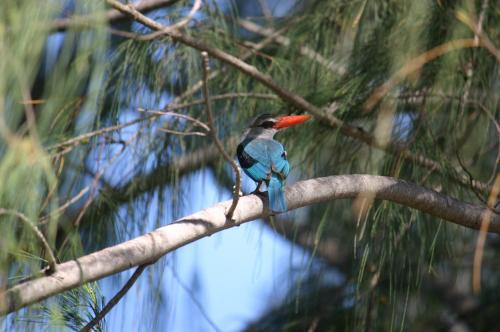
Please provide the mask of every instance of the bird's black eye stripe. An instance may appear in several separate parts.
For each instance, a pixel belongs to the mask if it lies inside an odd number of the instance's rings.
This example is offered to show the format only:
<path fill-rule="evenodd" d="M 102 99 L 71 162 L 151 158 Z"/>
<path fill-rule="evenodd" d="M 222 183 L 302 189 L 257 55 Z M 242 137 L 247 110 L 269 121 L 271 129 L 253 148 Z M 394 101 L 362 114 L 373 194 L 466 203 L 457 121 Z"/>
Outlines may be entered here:
<path fill-rule="evenodd" d="M 262 123 L 258 126 L 266 129 L 267 129 L 271 128 L 276 124 L 272 121 L 266 121 Z"/>

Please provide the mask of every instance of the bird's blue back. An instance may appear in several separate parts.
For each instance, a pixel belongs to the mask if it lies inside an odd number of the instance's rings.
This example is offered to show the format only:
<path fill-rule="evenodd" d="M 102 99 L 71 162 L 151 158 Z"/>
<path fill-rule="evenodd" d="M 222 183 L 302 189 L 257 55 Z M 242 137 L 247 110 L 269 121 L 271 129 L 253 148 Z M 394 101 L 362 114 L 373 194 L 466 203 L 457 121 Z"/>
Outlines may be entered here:
<path fill-rule="evenodd" d="M 284 180 L 289 174 L 290 168 L 283 145 L 275 140 L 258 138 L 257 138 L 242 142 L 243 152 L 253 159 L 255 162 L 247 168 L 243 167 L 243 169 L 247 175 L 251 177 L 255 181 L 259 181 L 268 180 L 270 175 L 274 174 Z"/>

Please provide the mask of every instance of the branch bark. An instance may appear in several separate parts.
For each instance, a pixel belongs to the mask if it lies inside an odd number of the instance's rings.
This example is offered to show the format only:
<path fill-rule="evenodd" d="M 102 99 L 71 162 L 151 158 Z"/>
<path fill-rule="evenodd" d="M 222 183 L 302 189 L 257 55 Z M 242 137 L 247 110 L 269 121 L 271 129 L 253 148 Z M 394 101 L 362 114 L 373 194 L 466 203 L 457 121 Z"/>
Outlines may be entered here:
<path fill-rule="evenodd" d="M 233 216 L 234 223 L 227 223 L 225 212 L 231 204 L 232 200 L 220 203 L 144 235 L 122 243 L 59 265 L 57 271 L 49 276 L 40 277 L 12 287 L 0 294 L 0 315 L 4 315 L 62 292 L 125 270 L 133 267 L 151 263 L 169 252 L 202 238 L 231 227 L 270 215 L 261 197 L 254 195 L 241 197 Z M 422 211 L 436 217 L 441 218 L 456 224 L 478 230 L 484 217 L 491 217 L 489 232 L 500 234 L 500 216 L 485 208 L 467 203 L 405 181 L 389 177 L 366 175 L 342 175 L 306 180 L 286 188 L 287 204 L 290 210 L 313 204 L 337 199 L 354 198 L 361 194 L 371 193 L 377 199 L 387 200 Z"/>
<path fill-rule="evenodd" d="M 93 16 L 76 16 L 58 19 L 53 22 L 51 26 L 51 30 L 61 32 L 72 27 L 84 27 L 92 25 L 96 22 L 96 18 Z M 141 2 L 131 5 L 137 10 L 143 12 L 147 12 L 164 7 L 168 7 L 180 1 L 178 0 L 142 0 Z M 130 20 L 129 16 L 115 9 L 112 9 L 105 13 L 105 18 L 108 23 L 115 23 L 126 20 Z"/>
<path fill-rule="evenodd" d="M 235 176 L 235 184 L 233 192 L 233 201 L 226 215 L 229 222 L 232 220 L 232 216 L 236 208 L 239 198 L 239 194 L 241 182 L 240 173 L 240 168 L 233 159 L 226 151 L 222 143 L 219 139 L 215 128 L 215 124 L 212 110 L 210 97 L 209 92 L 208 84 L 209 78 L 209 60 L 207 52 L 202 52 L 203 74 L 203 92 L 205 100 L 207 117 L 208 119 L 208 125 L 210 128 L 209 132 L 216 147 L 218 148 L 219 152 L 230 165 L 233 169 Z"/>

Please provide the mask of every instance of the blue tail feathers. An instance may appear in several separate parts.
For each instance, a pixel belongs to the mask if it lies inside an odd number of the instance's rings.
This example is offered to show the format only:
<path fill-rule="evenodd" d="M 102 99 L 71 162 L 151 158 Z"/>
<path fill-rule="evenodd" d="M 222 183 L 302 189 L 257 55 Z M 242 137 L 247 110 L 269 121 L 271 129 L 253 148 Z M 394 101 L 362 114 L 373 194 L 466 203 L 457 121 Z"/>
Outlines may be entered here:
<path fill-rule="evenodd" d="M 284 212 L 288 210 L 284 190 L 283 183 L 279 177 L 273 174 L 269 182 L 268 190 L 269 210 L 276 212 Z"/>

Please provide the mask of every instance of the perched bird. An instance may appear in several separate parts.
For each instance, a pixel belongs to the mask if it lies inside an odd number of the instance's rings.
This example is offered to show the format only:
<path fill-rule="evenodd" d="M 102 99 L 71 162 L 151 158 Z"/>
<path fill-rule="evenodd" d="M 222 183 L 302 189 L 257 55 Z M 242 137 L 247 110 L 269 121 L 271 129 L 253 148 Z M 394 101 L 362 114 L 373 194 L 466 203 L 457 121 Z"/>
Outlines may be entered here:
<path fill-rule="evenodd" d="M 268 200 L 270 210 L 276 212 L 283 212 L 287 210 L 287 206 L 284 193 L 284 183 L 289 173 L 290 169 L 289 163 L 287 159 L 287 154 L 282 144 L 274 140 L 274 136 L 279 130 L 293 126 L 305 122 L 311 117 L 306 115 L 279 116 L 275 117 L 269 114 L 264 114 L 257 117 L 246 131 L 241 142 L 237 148 L 237 158 L 244 172 L 257 183 L 257 187 L 254 192 L 260 193 L 259 189 L 264 181 L 267 185 Z"/>

